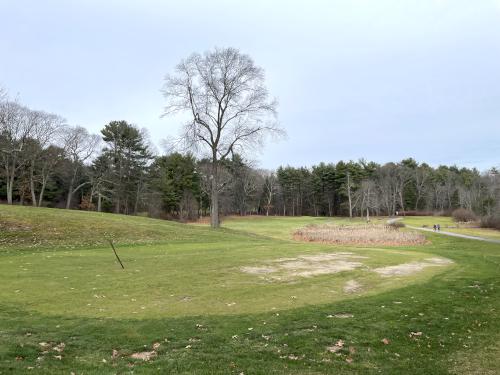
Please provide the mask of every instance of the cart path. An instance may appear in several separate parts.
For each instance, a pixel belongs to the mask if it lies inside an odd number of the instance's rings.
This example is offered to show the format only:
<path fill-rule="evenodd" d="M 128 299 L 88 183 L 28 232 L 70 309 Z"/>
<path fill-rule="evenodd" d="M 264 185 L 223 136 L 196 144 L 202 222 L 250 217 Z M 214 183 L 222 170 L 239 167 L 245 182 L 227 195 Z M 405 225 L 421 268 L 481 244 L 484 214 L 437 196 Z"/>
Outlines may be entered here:
<path fill-rule="evenodd" d="M 463 234 L 456 233 L 444 231 L 434 231 L 433 229 L 418 227 L 407 225 L 406 226 L 407 228 L 439 234 L 455 237 L 461 238 L 481 241 L 493 243 L 500 244 L 500 240 L 493 239 L 476 236 L 467 235 Z M 390 219 L 386 222 L 389 224 L 394 223 L 398 221 L 403 220 L 403 218 L 393 218 L 395 219 Z"/>

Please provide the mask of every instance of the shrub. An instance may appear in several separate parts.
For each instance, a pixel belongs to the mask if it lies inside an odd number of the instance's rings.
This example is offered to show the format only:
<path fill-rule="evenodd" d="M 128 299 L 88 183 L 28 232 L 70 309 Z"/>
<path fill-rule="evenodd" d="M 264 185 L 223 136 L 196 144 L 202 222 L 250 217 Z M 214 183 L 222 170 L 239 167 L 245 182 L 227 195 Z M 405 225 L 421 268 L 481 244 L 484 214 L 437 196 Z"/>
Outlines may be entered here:
<path fill-rule="evenodd" d="M 469 210 L 462 208 L 458 208 L 452 212 L 452 216 L 455 222 L 471 222 L 477 220 L 477 218 L 475 214 L 470 210 Z"/>
<path fill-rule="evenodd" d="M 390 227 L 395 229 L 404 228 L 405 226 L 405 224 L 403 222 L 399 221 L 394 221 L 387 225 Z"/>
<path fill-rule="evenodd" d="M 481 218 L 480 225 L 483 228 L 491 228 L 500 230 L 500 215 L 489 215 L 491 216 L 486 216 Z"/>

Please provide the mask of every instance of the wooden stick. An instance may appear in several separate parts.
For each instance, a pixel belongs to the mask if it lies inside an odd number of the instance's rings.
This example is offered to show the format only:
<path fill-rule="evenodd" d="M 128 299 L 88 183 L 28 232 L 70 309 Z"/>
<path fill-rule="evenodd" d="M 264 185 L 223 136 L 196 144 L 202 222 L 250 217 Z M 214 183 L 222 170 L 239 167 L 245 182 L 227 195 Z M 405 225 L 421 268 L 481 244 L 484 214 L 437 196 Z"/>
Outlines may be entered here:
<path fill-rule="evenodd" d="M 113 243 L 111 239 L 108 239 L 109 242 L 117 259 L 120 264 L 122 268 L 123 270 L 124 268 L 124 267 L 117 253 Z"/>

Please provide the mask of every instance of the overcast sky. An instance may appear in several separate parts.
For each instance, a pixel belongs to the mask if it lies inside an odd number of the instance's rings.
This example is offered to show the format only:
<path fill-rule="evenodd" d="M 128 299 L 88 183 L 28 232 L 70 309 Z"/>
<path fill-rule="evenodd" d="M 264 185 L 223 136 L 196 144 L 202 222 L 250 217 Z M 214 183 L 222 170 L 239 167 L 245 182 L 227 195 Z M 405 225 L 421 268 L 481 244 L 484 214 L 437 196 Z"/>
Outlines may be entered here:
<path fill-rule="evenodd" d="M 256 64 L 264 68 L 269 91 L 279 99 L 279 119 L 289 138 L 278 143 L 268 143 L 260 155 L 252 155 L 262 167 L 273 168 L 281 165 L 310 166 L 316 163 L 363 158 L 381 163 L 410 157 L 433 164 L 456 164 L 484 169 L 500 163 L 500 0 L 415 0 L 235 1 L 145 1 L 47 1 L 0 0 L 0 84 L 27 106 L 61 114 L 71 124 L 84 126 L 96 133 L 109 121 L 123 119 L 148 129 L 154 142 L 159 145 L 161 139 L 178 134 L 179 124 L 175 118 L 160 118 L 164 101 L 160 91 L 165 73 L 171 72 L 179 61 L 193 52 L 201 52 L 216 47 L 235 47 L 252 56 Z"/>

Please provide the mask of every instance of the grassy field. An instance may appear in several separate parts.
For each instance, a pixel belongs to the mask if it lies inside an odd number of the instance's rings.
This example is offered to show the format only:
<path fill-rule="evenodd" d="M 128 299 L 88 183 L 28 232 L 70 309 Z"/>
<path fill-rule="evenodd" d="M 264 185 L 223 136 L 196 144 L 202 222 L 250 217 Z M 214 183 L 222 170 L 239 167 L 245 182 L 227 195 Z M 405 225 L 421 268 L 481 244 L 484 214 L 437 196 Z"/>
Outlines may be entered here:
<path fill-rule="evenodd" d="M 404 218 L 403 222 L 409 225 L 420 227 L 425 226 L 432 228 L 434 224 L 440 224 L 442 230 L 450 232 L 473 236 L 475 236 L 493 239 L 500 240 L 500 231 L 498 230 L 485 228 L 473 227 L 469 224 L 459 223 L 454 222 L 451 217 L 431 216 L 426 216 L 424 217 L 408 217 Z"/>
<path fill-rule="evenodd" d="M 72 211 L 0 206 L 0 373 L 27 372 L 53 374 L 147 373 L 224 374 L 314 374 L 329 373 L 380 374 L 495 374 L 499 366 L 500 246 L 428 234 L 429 244 L 412 247 L 377 247 L 343 246 L 295 242 L 290 238 L 294 230 L 310 223 L 355 223 L 363 220 L 299 218 L 235 218 L 224 220 L 224 228 L 214 231 L 200 225 L 187 225 L 138 217 Z M 452 264 L 425 267 L 417 272 L 387 276 L 377 272 L 404 264 L 425 264 L 430 259 L 450 259 Z M 112 237 L 126 270 L 120 268 L 108 243 Z M 152 352 L 151 361 L 130 358 L 131 353 Z M 302 275 L 303 270 L 320 272 L 307 276 Z M 333 267 L 324 273 L 325 265 Z"/>

